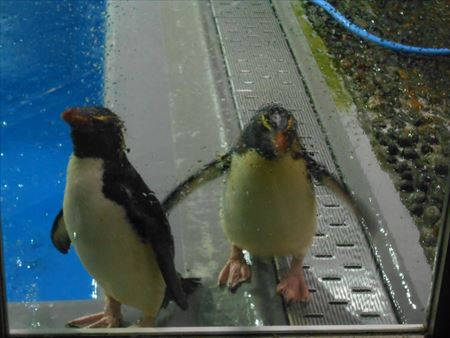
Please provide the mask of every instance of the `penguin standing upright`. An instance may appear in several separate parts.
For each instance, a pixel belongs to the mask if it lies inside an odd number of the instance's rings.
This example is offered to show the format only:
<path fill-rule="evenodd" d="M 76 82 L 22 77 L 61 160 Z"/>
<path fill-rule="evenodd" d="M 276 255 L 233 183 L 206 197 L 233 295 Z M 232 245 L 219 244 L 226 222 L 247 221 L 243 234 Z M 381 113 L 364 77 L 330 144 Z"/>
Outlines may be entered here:
<path fill-rule="evenodd" d="M 186 292 L 192 291 L 198 282 L 198 279 L 181 279 L 174 268 L 174 245 L 169 223 L 156 197 L 127 159 L 123 134 L 123 124 L 116 114 L 105 108 L 99 107 L 69 109 L 62 114 L 62 118 L 69 124 L 74 149 L 68 165 L 63 207 L 54 221 L 51 233 L 52 242 L 60 252 L 67 253 L 72 243 L 85 268 L 104 290 L 105 296 L 105 307 L 104 312 L 80 318 L 67 323 L 71 326 L 84 327 L 115 327 L 120 325 L 121 318 L 120 303 L 131 305 L 143 311 L 144 316 L 139 325 L 152 326 L 165 297 L 172 299 L 183 309 L 187 308 Z"/>
<path fill-rule="evenodd" d="M 231 243 L 231 253 L 218 278 L 219 285 L 226 285 L 233 290 L 241 283 L 250 279 L 251 273 L 249 266 L 244 258 L 243 249 L 258 256 L 293 256 L 290 270 L 277 286 L 277 292 L 281 294 L 287 302 L 306 301 L 309 297 L 309 290 L 302 270 L 303 260 L 312 243 L 316 228 L 316 201 L 312 177 L 331 189 L 354 208 L 354 202 L 345 188 L 324 167 L 320 165 L 302 148 L 296 128 L 297 122 L 291 113 L 279 105 L 269 104 L 259 109 L 248 125 L 244 129 L 237 143 L 231 151 L 207 165 L 179 185 L 163 202 L 163 208 L 168 211 L 185 196 L 202 184 L 223 174 L 228 173 L 223 196 L 222 225 L 225 233 Z"/>

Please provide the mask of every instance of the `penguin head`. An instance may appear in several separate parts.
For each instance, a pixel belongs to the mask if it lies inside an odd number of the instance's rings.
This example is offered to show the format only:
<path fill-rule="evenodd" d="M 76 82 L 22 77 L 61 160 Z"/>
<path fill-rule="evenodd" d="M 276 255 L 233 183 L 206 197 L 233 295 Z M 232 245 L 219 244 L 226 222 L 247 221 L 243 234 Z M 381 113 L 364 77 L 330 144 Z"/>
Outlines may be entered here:
<path fill-rule="evenodd" d="M 291 151 L 293 146 L 298 144 L 298 140 L 296 128 L 297 122 L 293 114 L 281 106 L 276 104 L 271 104 L 263 106 L 259 109 L 248 125 L 244 130 L 236 151 L 241 152 L 252 149 L 257 151 L 263 157 L 268 160 L 273 160 Z"/>
<path fill-rule="evenodd" d="M 125 147 L 123 132 L 124 128 L 123 123 L 118 116 L 107 108 L 99 107 L 84 107 L 80 108 L 71 108 L 62 113 L 61 118 L 68 123 L 71 129 L 71 133 L 75 156 L 83 157 L 109 158 L 119 156 L 124 153 Z"/>

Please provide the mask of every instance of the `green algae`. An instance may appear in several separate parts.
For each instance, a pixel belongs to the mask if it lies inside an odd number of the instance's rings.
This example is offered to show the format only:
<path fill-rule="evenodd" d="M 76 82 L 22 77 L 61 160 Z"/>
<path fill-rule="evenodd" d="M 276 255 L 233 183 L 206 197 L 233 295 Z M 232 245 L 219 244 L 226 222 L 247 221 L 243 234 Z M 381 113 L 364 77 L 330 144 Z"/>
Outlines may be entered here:
<path fill-rule="evenodd" d="M 305 12 L 302 3 L 299 1 L 293 1 L 291 2 L 294 13 L 301 28 L 307 39 L 313 55 L 318 65 L 331 92 L 337 107 L 343 109 L 350 108 L 353 102 L 350 96 L 346 90 L 338 72 L 333 63 L 333 59 L 328 54 L 327 48 L 324 42 L 315 31 L 311 24 L 306 18 Z"/>

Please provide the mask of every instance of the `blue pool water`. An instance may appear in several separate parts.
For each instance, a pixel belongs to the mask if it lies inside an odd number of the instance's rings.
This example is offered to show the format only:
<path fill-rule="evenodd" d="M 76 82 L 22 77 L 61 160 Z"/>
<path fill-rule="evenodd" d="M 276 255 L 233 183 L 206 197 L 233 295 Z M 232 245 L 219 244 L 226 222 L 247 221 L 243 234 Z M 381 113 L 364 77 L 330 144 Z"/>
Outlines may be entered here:
<path fill-rule="evenodd" d="M 53 220 L 62 205 L 67 159 L 71 152 L 69 129 L 60 118 L 60 113 L 70 106 L 101 105 L 103 101 L 103 69 L 106 1 L 71 1 L 31 1 L 1 0 L 0 5 L 1 34 L 0 49 L 1 54 L 0 63 L 1 70 L 0 99 L 1 117 L 0 122 L 1 208 L 8 301 L 54 300 L 85 299 L 91 297 L 93 290 L 92 281 L 82 267 L 73 249 L 68 255 L 62 255 L 52 246 L 49 235 Z"/>

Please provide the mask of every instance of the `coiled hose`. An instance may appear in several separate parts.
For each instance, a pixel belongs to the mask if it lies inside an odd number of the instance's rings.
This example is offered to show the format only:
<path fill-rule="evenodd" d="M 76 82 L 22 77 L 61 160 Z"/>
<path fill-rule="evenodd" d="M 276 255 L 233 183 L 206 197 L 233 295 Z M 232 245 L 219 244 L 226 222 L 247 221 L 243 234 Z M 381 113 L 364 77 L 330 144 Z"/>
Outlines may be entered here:
<path fill-rule="evenodd" d="M 373 42 L 386 48 L 399 52 L 413 54 L 436 55 L 450 55 L 450 49 L 446 48 L 430 48 L 406 45 L 404 44 L 398 43 L 381 38 L 352 23 L 331 5 L 327 1 L 321 0 L 308 0 L 312 3 L 319 6 L 332 16 L 332 17 L 349 31 L 361 38 L 367 41 Z"/>

